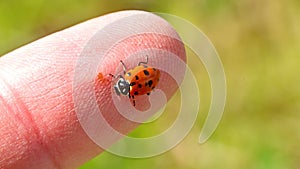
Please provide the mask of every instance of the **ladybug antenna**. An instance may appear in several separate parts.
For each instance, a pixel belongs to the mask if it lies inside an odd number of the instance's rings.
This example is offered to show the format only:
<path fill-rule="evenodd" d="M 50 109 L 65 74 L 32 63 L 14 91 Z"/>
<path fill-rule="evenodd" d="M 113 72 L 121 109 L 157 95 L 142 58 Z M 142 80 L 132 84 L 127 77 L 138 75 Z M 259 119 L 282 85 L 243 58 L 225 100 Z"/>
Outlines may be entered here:
<path fill-rule="evenodd" d="M 120 61 L 123 67 L 123 73 L 126 74 L 126 67 L 123 61 L 121 59 Z"/>
<path fill-rule="evenodd" d="M 146 55 L 146 62 L 139 62 L 138 65 L 139 66 L 142 64 L 148 64 L 148 55 Z"/>
<path fill-rule="evenodd" d="M 121 75 L 116 75 L 118 76 L 111 74 L 109 74 L 110 76 L 116 79 L 118 78 L 119 80 L 120 78 L 124 79 L 125 78 Z"/>
<path fill-rule="evenodd" d="M 111 77 L 116 78 L 115 75 L 111 74 L 109 74 Z"/>

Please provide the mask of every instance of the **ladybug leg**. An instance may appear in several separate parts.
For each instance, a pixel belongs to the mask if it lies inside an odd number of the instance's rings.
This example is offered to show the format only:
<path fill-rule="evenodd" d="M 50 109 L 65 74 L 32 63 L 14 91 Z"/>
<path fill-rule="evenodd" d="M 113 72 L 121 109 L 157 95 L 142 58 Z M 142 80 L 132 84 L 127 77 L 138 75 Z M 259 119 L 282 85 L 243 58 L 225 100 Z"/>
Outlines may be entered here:
<path fill-rule="evenodd" d="M 146 55 L 146 62 L 139 62 L 138 65 L 139 66 L 142 64 L 148 64 L 148 55 Z"/>
<path fill-rule="evenodd" d="M 120 61 L 123 67 L 123 72 L 125 76 L 126 73 L 126 67 L 123 61 L 121 59 Z"/>
<path fill-rule="evenodd" d="M 116 78 L 116 76 L 112 74 L 109 74 L 111 77 Z"/>
<path fill-rule="evenodd" d="M 116 79 L 117 78 L 123 78 L 123 76 L 121 75 L 116 76 L 112 74 L 109 74 L 110 76 Z"/>
<path fill-rule="evenodd" d="M 135 102 L 134 95 L 131 96 L 129 93 L 129 97 L 132 101 L 134 107 L 135 106 Z"/>
<path fill-rule="evenodd" d="M 133 106 L 135 106 L 135 102 L 134 95 L 130 96 L 129 95 L 129 99 L 131 97 Z"/>

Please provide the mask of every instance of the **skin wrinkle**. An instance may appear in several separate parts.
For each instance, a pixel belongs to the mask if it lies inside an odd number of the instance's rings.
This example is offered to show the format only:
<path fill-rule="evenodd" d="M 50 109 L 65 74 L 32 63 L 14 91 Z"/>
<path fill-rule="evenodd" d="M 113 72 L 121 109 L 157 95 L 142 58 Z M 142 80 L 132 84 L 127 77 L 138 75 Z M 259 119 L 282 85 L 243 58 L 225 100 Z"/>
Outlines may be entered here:
<path fill-rule="evenodd" d="M 39 153 L 40 153 L 41 150 L 49 159 L 52 163 L 54 168 L 59 168 L 54 159 L 49 152 L 48 148 L 43 143 L 42 135 L 39 128 L 35 122 L 32 118 L 32 116 L 30 112 L 26 107 L 22 100 L 18 95 L 16 91 L 13 87 L 10 87 L 2 78 L 2 87 L 6 89 L 5 91 L 9 93 L 10 94 L 6 95 L 6 100 L 10 100 L 9 102 L 5 103 L 4 99 L 0 95 L 2 102 L 2 108 L 6 107 L 9 114 L 8 113 L 6 114 L 10 116 L 10 119 L 14 119 L 15 123 L 13 124 L 18 126 L 18 128 L 22 128 L 26 130 L 26 131 L 22 133 L 22 135 L 18 134 L 17 138 L 24 138 L 23 144 L 20 148 L 17 154 L 12 155 L 10 158 L 8 156 L 7 161 L 16 157 L 21 159 L 23 157 L 27 157 L 22 155 L 26 152 L 30 154 Z M 27 147 L 32 147 L 32 149 L 27 150 L 26 146 Z M 15 128 L 10 128 L 11 131 Z M 3 86 L 6 83 L 6 87 Z M 19 131 L 15 131 L 16 134 Z M 13 164 L 11 167 L 13 168 Z M 20 144 L 16 144 L 19 145 L 20 147 Z M 19 103 L 17 104 L 14 103 Z M 25 151 L 24 149 L 25 146 Z M 3 159 L 5 158 L 0 158 Z"/>
<path fill-rule="evenodd" d="M 67 95 L 71 93 L 70 92 L 61 94 L 61 92 L 57 92 L 55 91 L 60 91 L 63 86 L 59 86 L 59 84 L 57 87 L 53 85 L 51 90 L 41 90 L 46 92 L 44 93 L 37 93 L 41 95 L 34 95 L 35 99 L 41 99 L 45 97 L 45 95 L 49 95 L 53 96 L 54 99 L 59 100 L 61 100 L 58 98 L 62 98 Z M 57 161 L 52 153 L 50 153 L 48 146 L 44 143 L 47 139 L 47 137 L 43 136 L 39 136 L 43 134 L 37 131 L 35 132 L 39 133 L 37 135 L 37 144 L 43 147 L 41 148 L 46 150 L 44 152 L 48 154 L 49 154 L 50 161 L 52 161 L 55 167 L 56 168 L 60 168 Z M 52 75 L 58 75 L 54 73 L 51 73 L 53 74 L 46 75 L 31 82 L 30 83 L 30 84 L 24 84 L 25 87 L 32 90 L 31 84 L 35 84 L 36 82 L 47 79 L 51 81 L 54 81 L 58 77 L 51 79 L 51 77 L 56 77 Z M 55 110 L 55 108 L 59 107 L 63 107 L 65 103 L 63 99 L 61 103 L 60 101 L 58 104 L 51 106 L 53 107 L 48 107 L 49 110 Z M 39 127 L 39 130 L 44 131 L 48 131 L 48 129 L 47 125 L 44 125 L 41 123 L 42 126 Z M 38 130 L 38 127 L 37 127 L 32 119 L 30 119 L 32 122 L 34 130 Z M 25 109 L 25 106 L 19 98 L 17 102 L 16 100 L 16 103 L 20 103 Z M 29 110 L 27 108 L 25 112 L 29 112 Z M 31 110 L 34 110 L 33 106 L 32 108 L 31 106 Z M 26 113 L 26 115 L 30 115 L 30 113 Z M 61 79 L 63 79 L 63 76 L 61 76 Z M 51 94 L 53 93 L 58 93 L 56 94 Z M 29 106 L 30 106 L 30 104 L 26 104 Z M 24 113 L 24 110 L 21 112 Z M 16 93 L 18 92 L 13 92 Z"/>
<path fill-rule="evenodd" d="M 34 77 L 38 79 L 36 80 L 32 80 L 34 81 L 30 83 L 33 85 L 36 83 L 40 82 L 44 79 L 48 80 L 47 79 L 45 76 L 45 78 Z M 42 91 L 46 91 L 46 93 L 43 93 L 44 97 L 46 96 L 44 95 L 48 95 L 48 94 L 53 96 L 54 95 L 50 92 L 54 90 L 40 90 Z M 61 90 L 62 86 L 58 87 L 52 86 L 52 89 L 57 90 Z M 52 108 L 50 106 L 50 111 L 51 109 L 56 108 L 60 106 L 57 104 L 53 104 Z M 47 131 L 47 127 L 45 127 L 45 125 L 43 125 L 44 126 L 39 126 L 41 127 L 39 128 L 43 130 L 43 131 Z M 22 88 L 26 87 L 27 90 L 31 88 L 27 85 L 27 87 L 23 85 L 19 85 L 23 87 L 18 90 L 22 90 Z M 67 94 L 71 94 L 69 93 L 63 93 L 65 94 L 61 94 L 60 97 L 65 97 Z M 40 96 L 40 94 L 41 93 L 32 91 L 29 93 L 38 93 Z M 36 98 L 36 95 L 34 96 L 36 100 L 40 100 L 40 97 Z M 56 82 L 57 80 L 57 78 L 56 77 L 53 81 L 55 81 L 56 78 Z M 71 111 L 75 109 L 72 108 L 71 110 L 69 109 Z M 64 84 L 65 84 L 63 80 L 62 82 Z M 59 104 L 63 105 L 64 104 L 60 103 Z M 40 123 L 40 125 L 42 125 L 43 123 Z M 26 98 L 29 99 L 30 99 L 30 97 Z M 59 153 L 59 150 L 56 151 Z M 56 99 L 56 100 L 58 99 L 54 98 L 52 99 Z M 31 105 L 33 105 L 32 102 Z M 64 72 L 66 71 L 61 71 Z M 58 74 L 53 74 L 56 75 Z M 49 76 L 48 79 L 49 81 Z M 24 99 L 24 94 L 23 97 Z M 48 103 L 47 101 L 46 104 Z M 34 106 L 37 107 L 39 106 Z M 32 109 L 35 110 L 37 109 Z M 63 77 L 62 75 L 61 77 Z M 45 89 L 47 89 L 46 87 Z M 7 89 L 6 91 L 8 91 Z M 59 94 L 58 92 L 57 94 Z M 37 119 L 39 119 L 38 117 Z M 76 121 L 75 119 L 74 121 Z M 47 139 L 46 137 L 45 139 Z M 46 143 L 45 145 L 47 145 Z M 8 68 L 9 70 L 9 67 Z"/>

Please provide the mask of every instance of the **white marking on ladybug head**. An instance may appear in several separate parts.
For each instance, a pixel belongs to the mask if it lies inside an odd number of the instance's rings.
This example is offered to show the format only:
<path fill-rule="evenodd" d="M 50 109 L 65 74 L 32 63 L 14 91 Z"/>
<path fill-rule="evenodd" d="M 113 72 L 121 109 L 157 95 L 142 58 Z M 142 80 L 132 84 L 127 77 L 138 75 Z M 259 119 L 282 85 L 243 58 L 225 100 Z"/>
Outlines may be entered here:
<path fill-rule="evenodd" d="M 116 86 L 115 84 L 114 87 L 114 88 L 117 94 L 118 95 L 122 94 L 123 95 L 128 95 L 129 93 L 130 86 L 129 82 L 124 79 L 125 78 L 120 78 L 117 82 Z"/>

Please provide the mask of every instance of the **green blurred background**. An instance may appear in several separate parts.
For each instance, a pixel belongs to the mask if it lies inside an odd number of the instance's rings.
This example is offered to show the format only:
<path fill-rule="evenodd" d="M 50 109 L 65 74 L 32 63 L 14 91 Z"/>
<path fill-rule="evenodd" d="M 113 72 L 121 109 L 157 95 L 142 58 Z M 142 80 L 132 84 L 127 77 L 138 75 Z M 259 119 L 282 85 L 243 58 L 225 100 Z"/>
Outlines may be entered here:
<path fill-rule="evenodd" d="M 209 108 L 210 98 L 210 86 L 208 77 L 205 69 L 191 51 L 187 51 L 188 55 L 188 63 L 197 77 L 201 94 L 201 106 L 200 113 L 197 123 L 189 134 L 180 144 L 170 151 L 156 157 L 144 159 L 132 159 L 119 157 L 105 152 L 84 165 L 79 169 L 96 168 L 148 169 L 159 168 L 188 169 L 238 169 L 242 168 L 253 169 L 300 169 L 300 126 L 299 122 L 300 114 L 300 91 L 299 87 L 300 81 L 299 75 L 300 57 L 300 1 L 296 0 L 206 0 L 166 1 L 152 0 L 145 1 L 141 0 L 107 1 L 101 0 L 55 0 L 51 1 L 39 0 L 0 0 L 0 56 L 12 50 L 39 38 L 97 16 L 116 11 L 128 9 L 138 9 L 156 12 L 163 12 L 173 14 L 184 18 L 190 21 L 202 30 L 212 41 L 219 53 L 223 63 L 227 77 L 228 90 L 226 107 L 223 118 L 217 130 L 208 142 L 202 145 L 197 143 L 198 136 Z M 129 135 L 138 137 L 145 137 L 159 133 L 168 127 L 176 118 L 180 95 L 178 92 L 166 107 L 166 114 L 154 123 L 141 126 Z"/>

